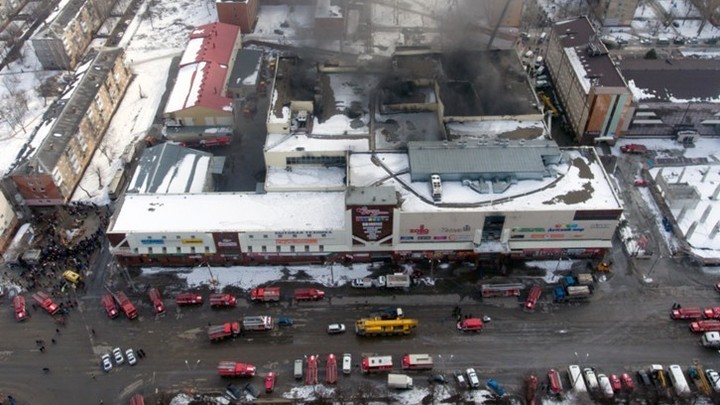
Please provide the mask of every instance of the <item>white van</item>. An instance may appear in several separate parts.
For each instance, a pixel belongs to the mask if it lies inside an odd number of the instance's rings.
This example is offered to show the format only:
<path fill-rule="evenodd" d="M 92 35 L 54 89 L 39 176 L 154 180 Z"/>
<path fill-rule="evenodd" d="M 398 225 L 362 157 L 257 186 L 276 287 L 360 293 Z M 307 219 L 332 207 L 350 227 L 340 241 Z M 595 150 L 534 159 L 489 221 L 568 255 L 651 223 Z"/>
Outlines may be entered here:
<path fill-rule="evenodd" d="M 352 368 L 352 357 L 350 353 L 344 353 L 343 355 L 342 368 L 343 373 L 347 375 L 351 374 Z"/>
<path fill-rule="evenodd" d="M 678 396 L 686 396 L 691 394 L 691 392 L 688 383 L 680 366 L 678 365 L 670 365 L 668 369 L 668 373 L 673 386 Z"/>
<path fill-rule="evenodd" d="M 587 392 L 587 388 L 583 379 L 582 373 L 580 367 L 577 365 L 569 365 L 568 368 L 568 374 L 571 384 L 571 388 L 577 393 L 583 393 Z"/>
<path fill-rule="evenodd" d="M 584 368 L 583 373 L 585 378 L 586 388 L 587 388 L 591 391 L 597 391 L 599 386 L 597 378 L 594 372 L 591 368 Z"/>
<path fill-rule="evenodd" d="M 603 394 L 606 398 L 613 398 L 614 394 L 614 392 L 609 379 L 605 374 L 598 374 L 597 378 L 599 382 L 600 387 Z"/>
<path fill-rule="evenodd" d="M 296 359 L 294 363 L 294 370 L 293 374 L 295 379 L 302 379 L 303 375 L 303 360 L 301 359 Z"/>

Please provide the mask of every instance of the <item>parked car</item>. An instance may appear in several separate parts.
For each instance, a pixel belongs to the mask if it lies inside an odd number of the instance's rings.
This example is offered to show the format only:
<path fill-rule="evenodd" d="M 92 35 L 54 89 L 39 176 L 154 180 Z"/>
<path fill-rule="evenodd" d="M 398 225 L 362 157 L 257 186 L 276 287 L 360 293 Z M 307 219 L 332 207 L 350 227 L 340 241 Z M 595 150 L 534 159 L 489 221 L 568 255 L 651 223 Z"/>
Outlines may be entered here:
<path fill-rule="evenodd" d="M 447 384 L 447 380 L 443 374 L 434 374 L 428 377 L 428 381 L 429 383 L 440 384 Z"/>
<path fill-rule="evenodd" d="M 137 362 L 137 360 L 134 353 L 132 349 L 127 349 L 125 353 L 126 356 L 128 361 L 128 364 L 131 365 L 131 366 L 136 364 Z"/>
<path fill-rule="evenodd" d="M 341 323 L 336 323 L 328 325 L 327 329 L 327 333 L 330 334 L 340 334 L 345 332 L 346 330 L 345 325 Z"/>
<path fill-rule="evenodd" d="M 716 371 L 713 369 L 707 369 L 706 372 L 706 376 L 710 384 L 715 392 L 720 392 L 720 374 Z"/>
<path fill-rule="evenodd" d="M 347 375 L 351 374 L 352 368 L 352 355 L 349 353 L 344 353 L 343 355 L 342 368 L 343 373 Z"/>
<path fill-rule="evenodd" d="M 255 398 L 257 398 L 260 396 L 260 392 L 257 387 L 256 387 L 251 383 L 247 383 L 244 388 L 246 392 L 250 395 Z"/>
<path fill-rule="evenodd" d="M 626 390 L 630 391 L 634 390 L 634 382 L 631 376 L 627 373 L 623 373 L 620 378 L 621 378 L 623 384 Z"/>
<path fill-rule="evenodd" d="M 454 373 L 455 378 L 459 388 L 463 389 L 467 388 L 468 384 L 463 372 L 457 369 Z"/>
<path fill-rule="evenodd" d="M 653 386 L 652 385 L 652 381 L 650 377 L 646 371 L 644 370 L 641 370 L 637 371 L 637 377 L 639 382 L 643 385 L 647 387 Z"/>
<path fill-rule="evenodd" d="M 373 287 L 373 283 L 372 279 L 368 278 L 357 278 L 352 281 L 351 286 L 354 288 L 369 288 Z"/>
<path fill-rule="evenodd" d="M 240 398 L 244 397 L 242 390 L 235 385 L 233 384 L 228 384 L 226 391 L 226 394 L 230 397 L 235 400 L 239 400 Z"/>
<path fill-rule="evenodd" d="M 118 347 L 117 347 L 112 350 L 112 351 L 116 364 L 119 365 L 124 363 L 124 358 L 121 349 Z"/>
<path fill-rule="evenodd" d="M 476 372 L 473 368 L 468 368 L 466 371 L 470 387 L 473 388 L 479 388 L 480 386 L 480 382 Z"/>
<path fill-rule="evenodd" d="M 609 380 L 613 391 L 617 392 L 621 390 L 622 388 L 622 384 L 620 379 L 617 375 L 613 374 L 609 374 Z"/>
<path fill-rule="evenodd" d="M 105 372 L 109 372 L 112 368 L 112 364 L 111 357 L 110 355 L 106 353 L 101 356 L 101 364 Z"/>
<path fill-rule="evenodd" d="M 294 322 L 292 318 L 284 316 L 282 316 L 278 318 L 278 325 L 281 326 L 292 326 Z"/>

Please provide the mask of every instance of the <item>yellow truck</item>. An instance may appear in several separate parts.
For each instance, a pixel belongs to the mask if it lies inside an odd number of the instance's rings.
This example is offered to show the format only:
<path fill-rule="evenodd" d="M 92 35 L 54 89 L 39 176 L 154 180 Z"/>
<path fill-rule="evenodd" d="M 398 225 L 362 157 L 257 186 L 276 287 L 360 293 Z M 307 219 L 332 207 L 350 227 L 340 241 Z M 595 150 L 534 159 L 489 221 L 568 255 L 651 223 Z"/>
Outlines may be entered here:
<path fill-rule="evenodd" d="M 400 335 L 408 335 L 416 328 L 419 323 L 419 321 L 415 319 L 391 319 L 387 320 L 377 319 L 361 319 L 356 321 L 355 328 L 356 334 L 362 336 L 377 336 Z"/>

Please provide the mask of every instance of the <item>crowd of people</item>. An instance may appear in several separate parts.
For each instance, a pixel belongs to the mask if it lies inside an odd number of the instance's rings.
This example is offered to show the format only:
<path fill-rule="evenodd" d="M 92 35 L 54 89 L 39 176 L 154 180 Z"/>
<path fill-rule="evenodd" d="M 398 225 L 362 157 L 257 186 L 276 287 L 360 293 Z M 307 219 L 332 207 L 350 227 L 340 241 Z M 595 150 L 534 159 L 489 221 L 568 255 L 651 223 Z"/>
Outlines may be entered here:
<path fill-rule="evenodd" d="M 56 298 L 63 299 L 68 297 L 64 288 L 67 282 L 61 277 L 64 271 L 71 270 L 81 275 L 85 274 L 89 268 L 93 256 L 102 243 L 104 231 L 108 224 L 110 211 L 107 206 L 99 206 L 93 203 L 72 203 L 65 206 L 37 209 L 32 214 L 30 219 L 35 235 L 31 248 L 40 251 L 39 259 L 30 263 L 21 257 L 13 267 L 14 271 L 9 274 L 6 270 L 5 275 L 14 284 L 30 292 L 38 290 L 46 292 Z M 65 299 L 59 303 L 66 314 L 68 308 L 74 308 L 76 304 L 73 300 Z M 81 280 L 77 287 L 81 289 L 85 286 Z"/>

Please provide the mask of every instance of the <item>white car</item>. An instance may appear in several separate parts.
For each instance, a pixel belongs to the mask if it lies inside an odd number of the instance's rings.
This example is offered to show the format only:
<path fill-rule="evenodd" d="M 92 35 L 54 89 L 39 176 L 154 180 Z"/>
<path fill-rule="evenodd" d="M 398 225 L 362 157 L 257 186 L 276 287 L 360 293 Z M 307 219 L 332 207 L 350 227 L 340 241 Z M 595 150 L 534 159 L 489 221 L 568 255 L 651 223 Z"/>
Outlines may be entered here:
<path fill-rule="evenodd" d="M 376 287 L 383 288 L 386 286 L 386 277 L 384 276 L 380 276 L 375 280 L 373 282 Z"/>
<path fill-rule="evenodd" d="M 120 365 L 124 363 L 124 358 L 121 350 L 118 346 L 117 348 L 113 349 L 112 352 L 114 358 L 117 365 Z"/>
<path fill-rule="evenodd" d="M 103 354 L 101 357 L 101 363 L 102 367 L 105 372 L 108 372 L 113 368 L 111 358 L 109 354 Z"/>
<path fill-rule="evenodd" d="M 340 334 L 345 332 L 346 330 L 345 325 L 341 323 L 336 323 L 328 325 L 327 329 L 327 333 L 330 334 Z"/>
<path fill-rule="evenodd" d="M 354 288 L 369 288 L 373 287 L 373 283 L 372 279 L 368 278 L 357 278 L 352 281 L 351 286 Z"/>
<path fill-rule="evenodd" d="M 706 375 L 709 382 L 715 392 L 720 392 L 720 374 L 716 371 L 713 369 L 707 369 L 706 371 Z"/>
<path fill-rule="evenodd" d="M 132 349 L 127 349 L 125 353 L 126 358 L 127 356 L 128 364 L 131 365 L 131 366 L 136 364 L 137 362 L 136 356 L 135 355 Z"/>
<path fill-rule="evenodd" d="M 473 368 L 468 368 L 466 371 L 470 387 L 473 388 L 479 388 L 480 386 L 480 382 L 476 372 Z"/>
<path fill-rule="evenodd" d="M 351 373 L 352 369 L 352 355 L 349 353 L 344 353 L 343 355 L 342 368 L 343 373 L 347 375 Z"/>

